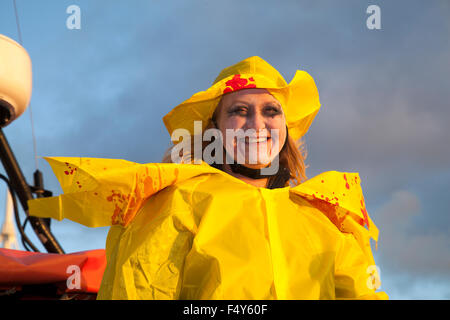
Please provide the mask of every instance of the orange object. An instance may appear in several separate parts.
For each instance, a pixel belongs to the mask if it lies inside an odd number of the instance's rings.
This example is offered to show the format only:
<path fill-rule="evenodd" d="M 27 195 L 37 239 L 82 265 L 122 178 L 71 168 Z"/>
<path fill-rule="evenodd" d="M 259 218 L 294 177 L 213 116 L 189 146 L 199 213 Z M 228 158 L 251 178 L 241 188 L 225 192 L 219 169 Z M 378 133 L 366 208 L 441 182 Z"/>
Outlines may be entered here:
<path fill-rule="evenodd" d="M 67 254 L 56 254 L 31 252 L 0 248 L 0 287 L 7 288 L 18 286 L 43 284 L 58 283 L 62 285 L 65 292 L 76 292 L 97 293 L 99 289 L 106 263 L 105 250 L 101 249 L 85 251 Z M 71 288 L 68 285 L 68 280 L 72 283 Z"/>

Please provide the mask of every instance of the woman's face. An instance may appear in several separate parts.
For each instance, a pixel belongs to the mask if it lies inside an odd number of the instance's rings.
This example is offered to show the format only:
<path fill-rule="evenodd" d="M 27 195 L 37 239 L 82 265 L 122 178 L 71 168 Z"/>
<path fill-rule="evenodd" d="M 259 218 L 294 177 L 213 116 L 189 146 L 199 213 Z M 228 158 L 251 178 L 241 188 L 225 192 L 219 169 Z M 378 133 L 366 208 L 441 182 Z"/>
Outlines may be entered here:
<path fill-rule="evenodd" d="M 221 132 L 224 139 L 224 144 L 229 155 L 234 154 L 234 158 L 238 163 L 243 164 L 237 156 L 240 153 L 245 155 L 245 166 L 256 169 L 266 167 L 280 151 L 286 139 L 286 120 L 280 103 L 265 89 L 253 89 L 244 89 L 223 95 L 216 118 L 218 128 Z M 242 129 L 245 135 L 236 138 L 231 136 L 227 137 L 227 129 L 236 130 Z"/>

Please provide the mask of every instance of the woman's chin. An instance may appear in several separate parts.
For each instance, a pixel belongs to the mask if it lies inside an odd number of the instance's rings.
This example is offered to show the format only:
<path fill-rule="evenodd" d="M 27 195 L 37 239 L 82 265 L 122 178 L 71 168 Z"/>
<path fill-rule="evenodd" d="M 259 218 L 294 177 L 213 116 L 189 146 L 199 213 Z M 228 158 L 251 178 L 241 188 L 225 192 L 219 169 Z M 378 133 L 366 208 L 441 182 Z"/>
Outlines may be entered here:
<path fill-rule="evenodd" d="M 245 160 L 245 163 L 242 163 L 243 166 L 253 169 L 261 169 L 266 167 L 270 165 L 270 164 L 273 159 L 274 158 L 269 155 L 265 156 L 260 156 L 255 159 L 256 158 L 248 158 L 248 156 Z"/>
<path fill-rule="evenodd" d="M 255 164 L 250 164 L 244 163 L 246 164 L 241 164 L 242 166 L 252 169 L 261 169 L 268 166 L 268 164 L 259 164 L 261 163 Z"/>

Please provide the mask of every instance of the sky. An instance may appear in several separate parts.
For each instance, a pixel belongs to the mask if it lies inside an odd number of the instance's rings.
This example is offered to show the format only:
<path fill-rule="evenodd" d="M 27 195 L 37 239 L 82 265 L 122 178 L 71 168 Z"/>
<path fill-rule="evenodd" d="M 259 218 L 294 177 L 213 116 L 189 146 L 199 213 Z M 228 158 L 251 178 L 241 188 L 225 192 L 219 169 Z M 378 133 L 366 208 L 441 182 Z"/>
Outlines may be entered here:
<path fill-rule="evenodd" d="M 30 106 L 23 115 L 3 130 L 29 184 L 36 168 L 32 134 L 32 116 L 38 156 L 74 156 L 124 159 L 140 163 L 160 162 L 170 140 L 161 118 L 170 110 L 197 92 L 208 88 L 222 69 L 251 56 L 260 56 L 274 66 L 289 83 L 297 70 L 305 70 L 315 79 L 322 107 L 304 138 L 308 152 L 306 173 L 309 178 L 325 171 L 359 172 L 368 212 L 380 231 L 378 250 L 374 251 L 375 260 L 380 269 L 382 289 L 393 299 L 450 299 L 450 203 L 447 193 L 450 188 L 449 108 L 450 94 L 450 2 L 446 0 L 419 1 L 333 0 L 299 1 L 231 0 L 226 2 L 209 0 L 170 1 L 136 0 L 131 1 L 81 0 L 16 0 L 23 43 L 33 63 L 33 91 Z M 52 222 L 52 231 L 66 252 L 104 248 L 107 228 L 87 228 L 67 220 Z M 18 41 L 18 37 L 13 0 L 0 0 L 0 33 Z M 38 169 L 43 172 L 45 188 L 57 195 L 63 192 L 45 160 L 38 159 Z M 71 5 L 78 5 L 81 15 L 80 29 L 68 29 L 66 22 L 71 15 L 65 11 Z M 371 4 L 380 7 L 381 29 L 369 29 L 366 22 L 371 14 L 366 11 Z M 26 234 L 45 252 L 30 228 Z M 0 205 L 4 203 L 6 188 L 0 184 Z"/>

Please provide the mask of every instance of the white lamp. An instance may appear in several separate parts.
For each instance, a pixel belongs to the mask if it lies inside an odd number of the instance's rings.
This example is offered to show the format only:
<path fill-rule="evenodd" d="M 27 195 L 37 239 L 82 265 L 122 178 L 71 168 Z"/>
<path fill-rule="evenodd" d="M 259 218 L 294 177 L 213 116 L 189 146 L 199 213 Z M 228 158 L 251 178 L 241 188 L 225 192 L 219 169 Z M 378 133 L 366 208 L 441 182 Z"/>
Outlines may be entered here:
<path fill-rule="evenodd" d="M 5 36 L 0 34 L 0 127 L 4 127 L 19 117 L 25 111 L 29 104 L 31 98 L 32 86 L 32 71 L 31 60 L 26 50 L 19 44 L 15 41 Z"/>

